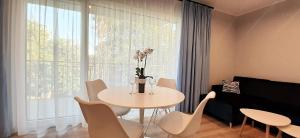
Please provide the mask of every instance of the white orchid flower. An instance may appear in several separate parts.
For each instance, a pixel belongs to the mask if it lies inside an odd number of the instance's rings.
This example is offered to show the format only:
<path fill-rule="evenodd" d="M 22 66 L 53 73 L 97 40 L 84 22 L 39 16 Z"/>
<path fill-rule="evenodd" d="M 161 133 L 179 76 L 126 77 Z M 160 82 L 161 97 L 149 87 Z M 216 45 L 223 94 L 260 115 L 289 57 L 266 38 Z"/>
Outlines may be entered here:
<path fill-rule="evenodd" d="M 139 55 L 140 51 L 141 50 L 136 50 L 136 55 Z"/>
<path fill-rule="evenodd" d="M 134 55 L 133 59 L 134 58 L 136 60 L 138 60 L 139 56 L 138 58 L 138 55 Z"/>
<path fill-rule="evenodd" d="M 153 49 L 149 48 L 145 48 L 144 51 L 145 54 L 146 52 L 146 55 L 150 55 L 153 51 Z"/>
<path fill-rule="evenodd" d="M 149 48 L 149 52 L 147 53 L 152 54 L 154 50 Z"/>
<path fill-rule="evenodd" d="M 143 60 L 145 58 L 146 54 L 144 52 L 140 52 L 139 54 L 140 60 Z"/>

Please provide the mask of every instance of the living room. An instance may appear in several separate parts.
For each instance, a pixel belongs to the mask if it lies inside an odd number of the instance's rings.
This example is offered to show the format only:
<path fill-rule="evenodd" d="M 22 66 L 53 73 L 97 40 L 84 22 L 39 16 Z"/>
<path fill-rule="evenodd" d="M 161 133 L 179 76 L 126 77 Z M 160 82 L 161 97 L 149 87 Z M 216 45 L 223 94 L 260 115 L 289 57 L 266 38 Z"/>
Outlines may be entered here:
<path fill-rule="evenodd" d="M 219 12 L 215 12 L 215 20 L 212 20 L 212 31 L 210 71 L 210 82 L 213 91 L 218 91 L 222 92 L 222 85 L 222 80 L 236 81 L 239 82 L 240 96 L 230 94 L 218 93 L 215 102 L 208 104 L 207 110 L 208 114 L 214 116 L 223 122 L 228 124 L 228 126 L 236 123 L 241 124 L 243 120 L 243 114 L 238 110 L 242 107 L 245 107 L 270 111 L 286 115 L 291 117 L 294 124 L 299 124 L 299 107 L 298 100 L 300 96 L 298 92 L 299 90 L 300 75 L 298 71 L 300 67 L 298 63 L 300 56 L 295 52 L 300 50 L 298 46 L 299 42 L 298 40 L 299 12 L 299 1 L 279 1 L 267 7 L 239 16 L 229 16 Z M 263 130 L 266 129 L 264 125 L 259 127 Z"/>
<path fill-rule="evenodd" d="M 146 137 L 160 138 L 169 137 L 189 137 L 204 138 L 227 137 L 281 137 L 285 138 L 300 137 L 300 40 L 300 0 L 161 0 L 1 0 L 0 35 L 1 56 L 0 137 L 27 138 L 42 137 L 85 138 L 89 137 L 93 138 Z"/>

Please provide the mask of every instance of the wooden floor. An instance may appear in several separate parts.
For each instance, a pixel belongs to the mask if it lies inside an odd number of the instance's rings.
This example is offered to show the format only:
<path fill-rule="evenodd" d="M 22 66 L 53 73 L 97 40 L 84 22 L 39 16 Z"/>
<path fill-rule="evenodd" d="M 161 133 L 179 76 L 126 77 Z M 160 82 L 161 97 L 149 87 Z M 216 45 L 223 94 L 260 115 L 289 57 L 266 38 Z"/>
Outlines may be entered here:
<path fill-rule="evenodd" d="M 204 115 L 202 121 L 202 127 L 199 133 L 196 137 L 197 138 L 240 138 L 239 134 L 240 128 L 240 126 L 234 126 L 233 128 L 229 128 L 229 126 L 216 120 L 213 118 L 206 115 Z M 55 134 L 54 128 L 50 128 L 47 133 L 45 137 L 46 138 L 89 138 L 88 133 L 86 128 L 83 128 L 79 126 L 77 127 L 69 128 L 67 132 L 62 136 L 57 136 L 56 132 Z M 264 138 L 266 134 L 262 131 L 252 127 L 248 125 L 246 125 L 244 129 L 243 133 L 241 137 L 244 138 Z M 148 133 L 148 137 L 159 138 L 165 138 L 168 136 L 158 128 L 152 128 Z M 37 136 L 33 135 L 28 135 L 24 136 L 14 136 L 11 138 L 34 138 Z M 272 138 L 275 136 L 270 136 L 270 138 Z"/>

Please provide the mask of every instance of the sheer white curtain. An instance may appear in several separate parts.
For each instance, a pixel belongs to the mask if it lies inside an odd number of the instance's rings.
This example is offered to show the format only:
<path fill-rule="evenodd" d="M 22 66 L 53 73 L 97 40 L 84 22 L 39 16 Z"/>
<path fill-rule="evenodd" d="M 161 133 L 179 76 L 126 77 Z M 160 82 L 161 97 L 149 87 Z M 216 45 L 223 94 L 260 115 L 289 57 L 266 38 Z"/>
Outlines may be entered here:
<path fill-rule="evenodd" d="M 128 86 L 129 78 L 135 75 L 135 70 L 136 62 L 133 58 L 135 51 L 139 49 L 142 50 L 147 47 L 153 48 L 154 50 L 153 54 L 149 56 L 147 63 L 146 75 L 157 77 L 163 77 L 176 78 L 177 56 L 178 44 L 179 40 L 181 17 L 181 2 L 177 0 L 98 0 L 94 0 L 90 1 L 89 26 L 89 79 L 94 79 L 101 78 L 110 86 Z"/>
<path fill-rule="evenodd" d="M 87 79 L 96 79 L 100 78 L 107 82 L 109 86 L 128 86 L 129 77 L 134 75 L 136 62 L 132 59 L 135 50 L 149 47 L 155 49 L 154 53 L 148 58 L 146 74 L 157 77 L 165 77 L 176 78 L 176 71 L 181 18 L 181 3 L 177 0 L 59 0 L 11 0 L 16 4 L 11 4 L 15 9 L 15 17 L 16 24 L 12 25 L 15 31 L 13 40 L 12 54 L 13 58 L 12 69 L 12 90 L 15 103 L 14 116 L 15 124 L 19 134 L 36 133 L 39 137 L 44 135 L 49 127 L 55 126 L 59 134 L 63 134 L 68 126 L 73 126 L 81 123 L 81 112 L 77 104 L 73 99 L 74 95 L 82 96 L 86 96 L 85 92 L 84 81 Z"/>
<path fill-rule="evenodd" d="M 19 101 L 19 106 L 24 105 L 22 111 L 18 113 L 19 118 L 18 129 L 19 135 L 33 131 L 39 136 L 43 136 L 48 128 L 52 126 L 56 126 L 56 130 L 61 134 L 63 133 L 68 125 L 75 125 L 81 122 L 81 113 L 76 102 L 72 98 L 76 95 L 82 95 L 81 88 L 81 79 L 82 77 L 80 73 L 82 69 L 80 62 L 81 62 L 81 50 L 82 32 L 81 34 L 82 15 L 81 11 L 82 7 L 80 1 L 72 0 L 27 0 L 25 3 L 26 13 L 25 22 L 26 26 L 25 29 L 26 31 L 25 36 L 26 45 L 24 50 L 25 64 L 25 94 L 19 98 L 24 100 Z"/>

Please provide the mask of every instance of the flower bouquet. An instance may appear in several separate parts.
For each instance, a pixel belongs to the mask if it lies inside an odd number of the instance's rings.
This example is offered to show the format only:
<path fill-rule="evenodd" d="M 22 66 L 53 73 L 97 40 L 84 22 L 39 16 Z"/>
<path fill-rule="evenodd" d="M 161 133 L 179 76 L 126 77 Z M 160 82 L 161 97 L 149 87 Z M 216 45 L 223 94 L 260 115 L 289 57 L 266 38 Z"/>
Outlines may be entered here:
<path fill-rule="evenodd" d="M 145 86 L 146 78 L 148 78 L 148 77 L 152 78 L 152 76 L 145 76 L 145 70 L 147 63 L 147 58 L 154 50 L 150 48 L 145 48 L 143 51 L 139 50 L 137 50 L 134 56 L 134 59 L 137 60 L 136 75 L 138 79 L 137 78 L 138 86 L 138 92 L 140 93 L 144 93 L 145 91 Z"/>

